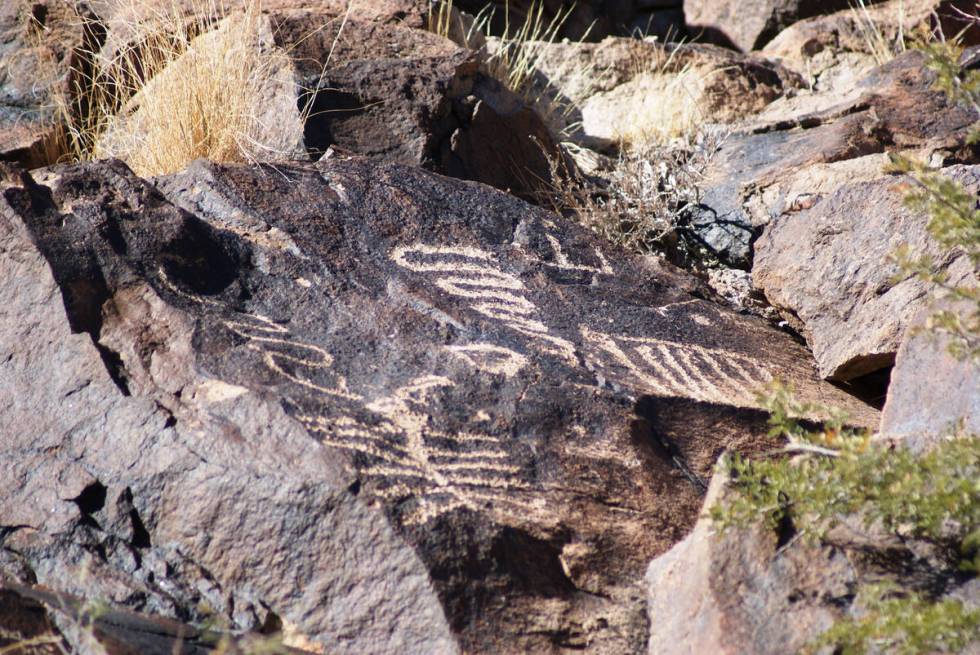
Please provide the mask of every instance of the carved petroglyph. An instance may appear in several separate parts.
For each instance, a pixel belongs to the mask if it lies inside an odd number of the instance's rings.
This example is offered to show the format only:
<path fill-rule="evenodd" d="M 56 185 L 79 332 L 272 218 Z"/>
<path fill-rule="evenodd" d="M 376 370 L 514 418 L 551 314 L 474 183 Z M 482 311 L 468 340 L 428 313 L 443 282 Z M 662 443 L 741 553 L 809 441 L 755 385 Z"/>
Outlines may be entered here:
<path fill-rule="evenodd" d="M 469 429 L 442 430 L 432 425 L 433 403 L 456 383 L 441 375 L 423 375 L 390 393 L 371 400 L 349 390 L 345 378 L 334 370 L 334 358 L 322 347 L 296 339 L 287 328 L 260 314 L 238 313 L 234 319 L 220 319 L 222 325 L 245 340 L 245 348 L 255 352 L 265 367 L 280 379 L 312 392 L 313 404 L 303 402 L 308 409 L 293 414 L 320 443 L 350 453 L 358 473 L 371 483 L 370 493 L 390 502 L 409 501 L 401 520 L 407 525 L 424 523 L 457 508 L 479 509 L 504 516 L 545 516 L 545 503 L 540 497 L 541 488 L 520 481 L 520 469 L 500 437 Z M 447 347 L 453 353 L 481 369 L 512 376 L 527 364 L 526 356 L 486 343 Z M 183 292 L 162 274 L 165 286 L 183 298 L 207 308 L 220 309 L 216 301 Z M 491 416 L 481 409 L 469 421 L 477 424 L 489 421 Z M 214 389 L 239 389 L 221 381 L 214 382 Z"/>
<path fill-rule="evenodd" d="M 484 343 L 475 344 L 446 346 L 446 350 L 462 359 L 474 368 L 483 371 L 493 374 L 501 374 L 508 378 L 515 376 L 528 365 L 528 359 L 523 355 L 507 348 Z"/>
<path fill-rule="evenodd" d="M 359 420 L 349 416 L 331 416 L 303 414 L 296 417 L 323 443 L 358 455 L 366 461 L 358 467 L 359 472 L 375 483 L 372 493 L 391 502 L 414 498 L 414 504 L 402 518 L 406 525 L 421 524 L 457 508 L 487 508 L 505 513 L 538 511 L 537 502 L 520 498 L 521 492 L 531 492 L 534 488 L 515 479 L 520 470 L 497 436 L 464 430 L 444 431 L 431 426 L 430 406 L 440 390 L 454 387 L 454 382 L 442 376 L 421 376 L 387 396 L 364 405 L 368 418 Z"/>
<path fill-rule="evenodd" d="M 433 274 L 433 285 L 453 296 L 465 299 L 472 310 L 531 338 L 545 352 L 559 357 L 573 365 L 577 364 L 574 345 L 564 338 L 551 334 L 548 327 L 539 320 L 537 307 L 527 297 L 525 284 L 515 276 L 500 269 L 493 261 L 491 254 L 476 248 L 463 246 L 433 246 L 418 244 L 395 248 L 390 257 L 399 265 L 416 273 Z"/>
<path fill-rule="evenodd" d="M 247 347 L 261 353 L 264 362 L 269 369 L 289 380 L 317 392 L 357 401 L 360 397 L 348 391 L 345 378 L 331 371 L 333 357 L 322 348 L 290 338 L 288 330 L 264 316 L 253 314 L 241 314 L 243 320 L 236 321 L 226 320 L 222 323 L 233 332 L 248 340 Z"/>
<path fill-rule="evenodd" d="M 648 392 L 658 396 L 683 397 L 702 401 L 748 407 L 758 407 L 757 394 L 774 378 L 764 366 L 749 357 L 728 351 L 649 338 L 610 335 L 581 326 L 581 332 L 586 345 L 586 359 L 593 368 L 610 378 L 620 380 L 622 384 L 644 388 Z"/>

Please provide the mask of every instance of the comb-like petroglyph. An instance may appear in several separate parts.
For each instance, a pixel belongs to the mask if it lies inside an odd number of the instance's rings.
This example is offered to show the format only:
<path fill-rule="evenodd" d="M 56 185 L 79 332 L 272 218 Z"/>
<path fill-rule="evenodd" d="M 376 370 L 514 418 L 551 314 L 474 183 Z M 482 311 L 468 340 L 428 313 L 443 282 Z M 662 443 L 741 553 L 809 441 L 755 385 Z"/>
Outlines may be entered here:
<path fill-rule="evenodd" d="M 630 384 L 655 396 L 673 396 L 715 403 L 746 407 L 760 407 L 758 396 L 774 378 L 766 366 L 757 360 L 734 352 L 690 344 L 684 344 L 654 338 L 607 334 L 581 326 L 586 361 L 600 374 L 624 384 Z"/>

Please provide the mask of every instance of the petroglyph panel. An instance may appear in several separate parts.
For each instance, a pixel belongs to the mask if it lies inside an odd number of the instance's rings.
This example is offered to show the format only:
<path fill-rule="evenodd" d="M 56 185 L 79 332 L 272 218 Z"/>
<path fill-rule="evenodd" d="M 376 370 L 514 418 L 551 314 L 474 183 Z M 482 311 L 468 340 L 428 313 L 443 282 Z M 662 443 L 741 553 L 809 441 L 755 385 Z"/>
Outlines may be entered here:
<path fill-rule="evenodd" d="M 224 319 L 220 324 L 246 340 L 246 348 L 256 352 L 262 363 L 282 380 L 312 392 L 318 412 L 304 411 L 294 415 L 319 442 L 352 454 L 357 471 L 371 484 L 368 492 L 390 502 L 412 500 L 401 521 L 407 526 L 424 523 L 461 506 L 506 517 L 546 516 L 541 489 L 519 481 L 520 466 L 515 463 L 499 437 L 481 432 L 477 425 L 492 418 L 484 412 L 477 412 L 469 422 L 477 424 L 475 429 L 441 430 L 432 426 L 432 401 L 441 392 L 455 388 L 455 382 L 441 375 L 423 375 L 390 393 L 370 401 L 348 389 L 345 378 L 333 370 L 334 358 L 323 348 L 294 338 L 287 328 L 262 315 L 240 313 L 234 320 Z M 519 353 L 489 344 L 447 346 L 447 350 L 480 369 L 511 376 L 527 365 L 527 359 Z M 184 293 L 163 276 L 165 286 L 185 299 L 203 306 L 216 306 L 210 299 Z"/>
<path fill-rule="evenodd" d="M 759 407 L 757 395 L 774 378 L 767 368 L 752 358 L 728 351 L 650 338 L 610 335 L 581 326 L 586 352 L 586 360 L 595 371 L 626 386 L 636 387 L 658 396 L 690 398 L 701 401 L 747 407 Z"/>
<path fill-rule="evenodd" d="M 539 318 L 538 308 L 526 296 L 526 287 L 517 277 L 501 270 L 494 262 L 491 254 L 476 248 L 461 246 L 433 246 L 417 244 L 395 248 L 391 255 L 392 260 L 408 270 L 429 275 L 434 286 L 451 295 L 465 300 L 473 311 L 531 338 L 542 351 L 560 358 L 572 365 L 577 365 L 574 345 L 564 338 L 551 334 L 549 329 Z"/>
<path fill-rule="evenodd" d="M 359 472 L 374 483 L 370 492 L 387 501 L 415 500 L 401 519 L 406 526 L 420 524 L 460 507 L 509 515 L 543 512 L 543 504 L 534 498 L 533 488 L 517 479 L 521 469 L 512 459 L 499 438 L 476 430 L 438 430 L 431 425 L 430 402 L 439 391 L 456 386 L 451 380 L 440 376 L 421 376 L 387 396 L 364 405 L 361 417 L 308 414 L 296 416 L 322 443 L 350 452 L 357 457 Z"/>

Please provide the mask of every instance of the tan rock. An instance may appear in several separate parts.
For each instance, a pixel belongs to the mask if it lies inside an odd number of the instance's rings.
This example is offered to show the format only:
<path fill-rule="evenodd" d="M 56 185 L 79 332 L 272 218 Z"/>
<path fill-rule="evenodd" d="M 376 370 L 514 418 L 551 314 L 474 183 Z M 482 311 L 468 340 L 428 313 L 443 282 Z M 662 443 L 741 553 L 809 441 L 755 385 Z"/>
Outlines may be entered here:
<path fill-rule="evenodd" d="M 921 332 L 915 331 L 904 340 L 898 351 L 882 416 L 881 433 L 888 437 L 900 439 L 910 447 L 918 449 L 926 448 L 941 438 L 959 433 L 980 434 L 980 362 L 961 356 L 954 356 L 949 352 L 950 338 L 928 329 L 928 317 L 943 308 L 958 312 L 976 311 L 976 307 L 965 303 L 954 305 L 946 302 L 926 305 L 913 323 L 913 328 L 920 328 Z"/>
<path fill-rule="evenodd" d="M 827 549 L 797 545 L 787 550 L 780 549 L 776 534 L 759 529 L 717 533 L 706 511 L 724 497 L 725 476 L 716 474 L 706 496 L 702 515 L 693 531 L 669 551 L 651 562 L 646 574 L 650 628 L 649 655 L 700 655 L 706 653 L 721 655 L 780 655 L 796 652 L 833 623 L 836 613 L 831 599 L 847 594 L 853 577 L 851 565 L 843 555 Z"/>
<path fill-rule="evenodd" d="M 891 258 L 901 245 L 909 247 L 913 256 L 933 255 L 954 282 L 977 276 L 965 253 L 941 253 L 926 231 L 927 218 L 903 206 L 909 182 L 893 176 L 870 182 L 849 184 L 815 202 L 812 207 L 780 216 L 767 227 L 755 245 L 754 281 L 773 305 L 787 313 L 805 335 L 824 377 L 846 381 L 892 365 L 914 319 L 929 303 L 935 288 L 913 276 L 893 279 L 902 272 Z M 951 167 L 945 173 L 972 189 L 980 189 L 980 167 Z"/>
<path fill-rule="evenodd" d="M 666 140 L 686 133 L 703 123 L 731 123 L 759 111 L 776 98 L 799 85 L 802 79 L 788 70 L 764 60 L 708 45 L 663 45 L 656 41 L 616 38 L 611 37 L 597 44 L 563 43 L 539 44 L 537 94 L 542 95 L 541 111 L 556 132 L 569 131 L 573 139 L 592 147 L 602 147 L 621 141 Z"/>
<path fill-rule="evenodd" d="M 759 49 L 786 27 L 800 19 L 848 7 L 848 0 L 760 0 L 748 3 L 737 0 L 684 0 L 684 8 L 688 31 L 698 38 L 724 46 L 747 51 Z"/>

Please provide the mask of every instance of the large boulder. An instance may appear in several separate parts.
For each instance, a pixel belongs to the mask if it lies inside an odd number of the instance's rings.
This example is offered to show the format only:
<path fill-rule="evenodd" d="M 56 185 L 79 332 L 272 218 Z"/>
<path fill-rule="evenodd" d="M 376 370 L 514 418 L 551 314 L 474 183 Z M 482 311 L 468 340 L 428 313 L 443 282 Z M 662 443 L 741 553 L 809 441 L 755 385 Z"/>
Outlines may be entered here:
<path fill-rule="evenodd" d="M 799 345 L 761 321 L 732 313 L 695 296 L 700 283 L 669 267 L 618 253 L 607 260 L 590 233 L 503 193 L 406 167 L 337 156 L 303 167 L 225 167 L 203 162 L 149 185 L 116 161 L 5 175 L 0 236 L 0 507 L 1 566 L 8 576 L 182 620 L 199 621 L 203 604 L 240 629 L 280 621 L 333 652 L 556 652 L 574 647 L 596 653 L 635 653 L 648 641 L 642 571 L 694 525 L 713 460 L 725 448 L 751 453 L 772 447 L 756 392 L 775 377 L 789 381 L 805 400 L 840 406 L 864 426 L 877 424 L 877 413 L 820 380 Z"/>
<path fill-rule="evenodd" d="M 684 0 L 685 19 L 688 31 L 696 38 L 747 52 L 761 48 L 784 28 L 801 19 L 850 7 L 847 0 L 764 0 L 748 3 L 737 0 Z"/>
<path fill-rule="evenodd" d="M 455 177 L 480 181 L 532 200 L 544 189 L 559 182 L 553 179 L 550 159 L 562 158 L 554 139 L 543 121 L 523 100 L 484 72 L 478 55 L 434 34 L 392 25 L 354 21 L 323 23 L 315 12 L 272 14 L 272 28 L 278 44 L 296 61 L 298 86 L 304 90 L 298 101 L 305 114 L 304 134 L 307 151 L 318 157 L 330 146 L 392 162 L 419 165 Z"/>
<path fill-rule="evenodd" d="M 942 92 L 934 88 L 935 74 L 925 67 L 921 53 L 909 52 L 870 73 L 848 92 L 832 91 L 814 95 L 802 94 L 777 100 L 723 143 L 703 181 L 702 205 L 694 221 L 704 242 L 729 264 L 746 269 L 751 267 L 753 241 L 773 218 L 813 204 L 819 198 L 846 183 L 880 177 L 889 151 L 918 151 L 916 157 L 927 157 L 934 152 L 957 161 L 970 161 L 974 155 L 965 142 L 977 115 L 973 109 L 952 104 Z"/>
<path fill-rule="evenodd" d="M 910 191 L 910 181 L 899 177 L 887 177 L 871 182 L 848 184 L 799 211 L 785 214 L 771 222 L 755 245 L 754 282 L 774 306 L 782 310 L 806 337 L 823 376 L 844 382 L 893 365 L 897 351 L 917 315 L 930 303 L 937 286 L 903 272 L 893 258 L 900 246 L 907 246 L 914 257 L 930 255 L 952 284 L 970 284 L 978 279 L 974 266 L 965 252 L 941 252 L 928 233 L 926 215 L 904 206 L 904 194 Z M 974 191 L 980 190 L 980 166 L 947 168 L 943 173 Z"/>

